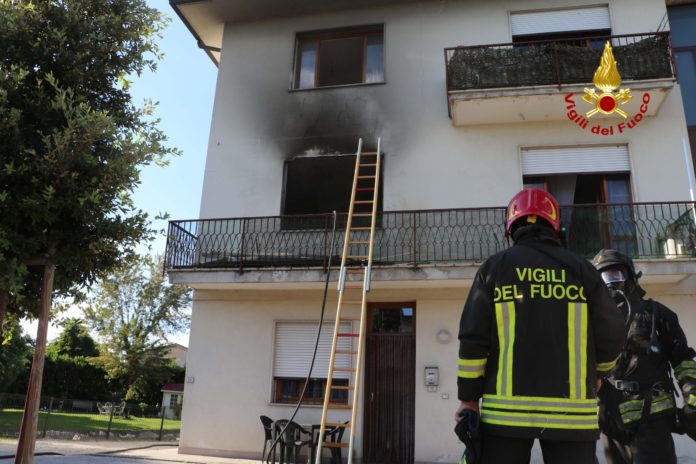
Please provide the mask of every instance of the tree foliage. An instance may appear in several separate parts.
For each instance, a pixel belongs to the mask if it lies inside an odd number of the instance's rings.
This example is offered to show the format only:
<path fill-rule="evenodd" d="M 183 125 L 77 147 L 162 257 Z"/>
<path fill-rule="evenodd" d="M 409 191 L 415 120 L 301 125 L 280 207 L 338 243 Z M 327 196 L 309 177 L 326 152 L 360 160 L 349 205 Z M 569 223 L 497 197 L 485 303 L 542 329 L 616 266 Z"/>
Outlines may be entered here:
<path fill-rule="evenodd" d="M 162 271 L 162 259 L 140 258 L 131 264 L 122 266 L 98 284 L 84 311 L 85 318 L 103 341 L 97 363 L 105 369 L 111 379 L 124 378 L 127 388 L 126 399 L 143 400 L 154 384 L 160 386 L 171 378 L 170 360 L 167 356 L 168 347 L 167 336 L 187 329 L 190 323 L 189 308 L 191 300 L 190 288 L 179 285 L 169 285 Z"/>
<path fill-rule="evenodd" d="M 11 386 L 22 373 L 27 372 L 30 361 L 30 356 L 33 351 L 29 337 L 23 334 L 20 324 L 13 324 L 11 328 L 9 340 L 0 350 L 0 392 L 5 392 L 9 391 Z"/>
<path fill-rule="evenodd" d="M 77 318 L 69 318 L 62 321 L 63 330 L 57 338 L 48 345 L 47 350 L 47 355 L 51 356 L 88 357 L 95 357 L 99 355 L 99 351 L 96 343 L 89 333 L 83 321 Z"/>
<path fill-rule="evenodd" d="M 57 293 L 64 294 L 94 282 L 116 264 L 133 255 L 137 244 L 152 234 L 146 214 L 134 206 L 130 195 L 139 182 L 139 169 L 151 163 L 164 163 L 167 156 L 177 152 L 163 145 L 166 139 L 152 115 L 153 106 L 136 107 L 129 92 L 127 77 L 155 67 L 160 56 L 155 42 L 165 24 L 163 15 L 140 0 L 39 0 L 31 2 L 0 0 L 0 166 L 0 292 L 9 295 L 10 309 L 17 312 L 31 310 L 30 302 L 37 300 L 39 276 L 27 271 L 26 262 L 36 256 L 49 254 L 57 266 L 55 288 Z"/>

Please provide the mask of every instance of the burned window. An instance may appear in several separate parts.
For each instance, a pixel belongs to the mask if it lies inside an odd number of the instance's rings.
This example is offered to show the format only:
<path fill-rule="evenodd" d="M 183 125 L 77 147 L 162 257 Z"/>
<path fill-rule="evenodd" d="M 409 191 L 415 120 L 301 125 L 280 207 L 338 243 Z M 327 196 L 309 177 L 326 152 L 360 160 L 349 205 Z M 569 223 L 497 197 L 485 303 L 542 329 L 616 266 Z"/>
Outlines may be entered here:
<path fill-rule="evenodd" d="M 292 88 L 299 89 L 367 83 L 379 83 L 384 82 L 384 63 L 383 30 L 382 26 L 298 34 L 297 39 L 294 76 Z"/>
<path fill-rule="evenodd" d="M 356 157 L 351 155 L 336 156 L 328 155 L 309 157 L 301 157 L 285 162 L 285 179 L 283 209 L 283 215 L 297 215 L 330 213 L 335 210 L 339 213 L 346 213 L 349 207 Z M 381 211 L 382 190 L 380 187 L 378 201 L 378 211 Z"/>

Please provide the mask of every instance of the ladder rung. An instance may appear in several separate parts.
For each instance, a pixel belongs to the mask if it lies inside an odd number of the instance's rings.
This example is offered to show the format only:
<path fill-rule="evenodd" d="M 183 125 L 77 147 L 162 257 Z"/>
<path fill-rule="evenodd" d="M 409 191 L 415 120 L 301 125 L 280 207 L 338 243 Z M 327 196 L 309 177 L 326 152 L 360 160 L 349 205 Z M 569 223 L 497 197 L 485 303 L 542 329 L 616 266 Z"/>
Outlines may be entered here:
<path fill-rule="evenodd" d="M 335 354 L 346 354 L 353 355 L 357 354 L 357 351 L 345 350 L 336 350 Z M 332 388 L 339 389 L 352 389 L 352 387 L 345 387 L 333 386 L 332 384 Z"/>
<path fill-rule="evenodd" d="M 328 406 L 329 408 L 340 409 L 352 409 L 352 405 L 348 404 L 338 403 L 329 403 Z"/>
<path fill-rule="evenodd" d="M 357 333 L 338 333 L 337 336 L 340 337 L 359 337 L 359 334 Z"/>
<path fill-rule="evenodd" d="M 348 259 L 366 259 L 370 256 L 366 255 L 349 255 L 345 257 Z"/>
<path fill-rule="evenodd" d="M 346 428 L 351 427 L 351 424 L 349 423 L 342 423 L 326 422 L 326 424 L 324 424 L 328 427 L 335 427 Z"/>
<path fill-rule="evenodd" d="M 373 156 L 379 154 L 376 152 L 361 152 L 361 155 L 368 155 Z"/>
<path fill-rule="evenodd" d="M 376 163 L 371 163 L 367 164 L 360 164 L 360 167 L 375 167 L 377 166 Z"/>
<path fill-rule="evenodd" d="M 369 204 L 373 203 L 373 200 L 357 200 L 353 203 L 358 204 Z"/>
<path fill-rule="evenodd" d="M 376 175 L 361 175 L 363 176 L 358 176 L 358 179 L 371 179 L 376 178 Z"/>
<path fill-rule="evenodd" d="M 355 368 L 349 367 L 334 367 L 334 371 L 341 372 L 354 372 L 355 370 Z"/>
<path fill-rule="evenodd" d="M 356 191 L 373 191 L 376 189 L 373 187 L 356 187 Z"/>
<path fill-rule="evenodd" d="M 368 244 L 371 242 L 367 241 L 350 241 L 347 243 L 352 244 L 360 244 L 360 245 L 364 244 Z"/>
<path fill-rule="evenodd" d="M 341 443 L 333 442 L 323 442 L 321 446 L 327 448 L 346 448 L 350 445 L 347 443 L 339 442 Z"/>
<path fill-rule="evenodd" d="M 371 227 L 351 227 L 351 230 L 362 230 L 366 231 L 367 230 L 371 230 Z"/>

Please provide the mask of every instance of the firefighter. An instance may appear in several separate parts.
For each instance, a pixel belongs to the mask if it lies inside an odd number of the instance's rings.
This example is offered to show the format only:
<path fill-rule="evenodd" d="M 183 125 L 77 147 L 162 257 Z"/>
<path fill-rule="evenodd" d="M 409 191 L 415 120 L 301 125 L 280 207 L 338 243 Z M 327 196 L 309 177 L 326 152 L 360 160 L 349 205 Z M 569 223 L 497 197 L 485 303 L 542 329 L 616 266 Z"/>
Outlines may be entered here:
<path fill-rule="evenodd" d="M 671 434 L 675 423 L 677 412 L 674 396 L 675 390 L 671 372 L 672 368 L 684 399 L 684 407 L 680 415 L 686 432 L 692 437 L 696 431 L 696 363 L 693 358 L 696 354 L 689 346 L 676 314 L 665 306 L 652 300 L 644 300 L 645 292 L 638 283 L 641 273 L 637 273 L 630 258 L 615 250 L 603 249 L 594 257 L 593 263 L 603 278 L 623 315 L 625 322 L 626 342 L 620 357 L 600 393 L 600 423 L 605 454 L 608 464 L 644 464 L 651 463 L 676 464 L 677 460 Z"/>
<path fill-rule="evenodd" d="M 465 409 L 480 410 L 482 437 L 481 464 L 529 464 L 534 440 L 539 439 L 546 464 L 594 464 L 596 443 L 599 436 L 596 380 L 611 370 L 623 344 L 623 320 L 599 274 L 589 262 L 561 247 L 559 240 L 559 210 L 556 199 L 541 189 L 525 189 L 514 196 L 507 207 L 506 234 L 515 242 L 513 246 L 493 256 L 483 263 L 476 275 L 461 317 L 459 336 L 458 396 L 461 403 L 455 414 L 455 421 Z"/>

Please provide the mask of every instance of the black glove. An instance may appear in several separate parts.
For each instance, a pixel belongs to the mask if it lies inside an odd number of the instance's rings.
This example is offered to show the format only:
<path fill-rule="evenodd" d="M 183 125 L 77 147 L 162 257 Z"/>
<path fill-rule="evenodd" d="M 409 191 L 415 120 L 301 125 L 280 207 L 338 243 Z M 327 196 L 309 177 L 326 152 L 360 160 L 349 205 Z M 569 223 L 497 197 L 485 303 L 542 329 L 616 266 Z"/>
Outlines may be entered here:
<path fill-rule="evenodd" d="M 459 415 L 460 419 L 454 430 L 456 435 L 466 446 L 465 451 L 460 464 L 479 464 L 481 457 L 481 453 L 482 443 L 480 431 L 480 415 L 476 411 L 469 409 L 465 409 Z"/>

